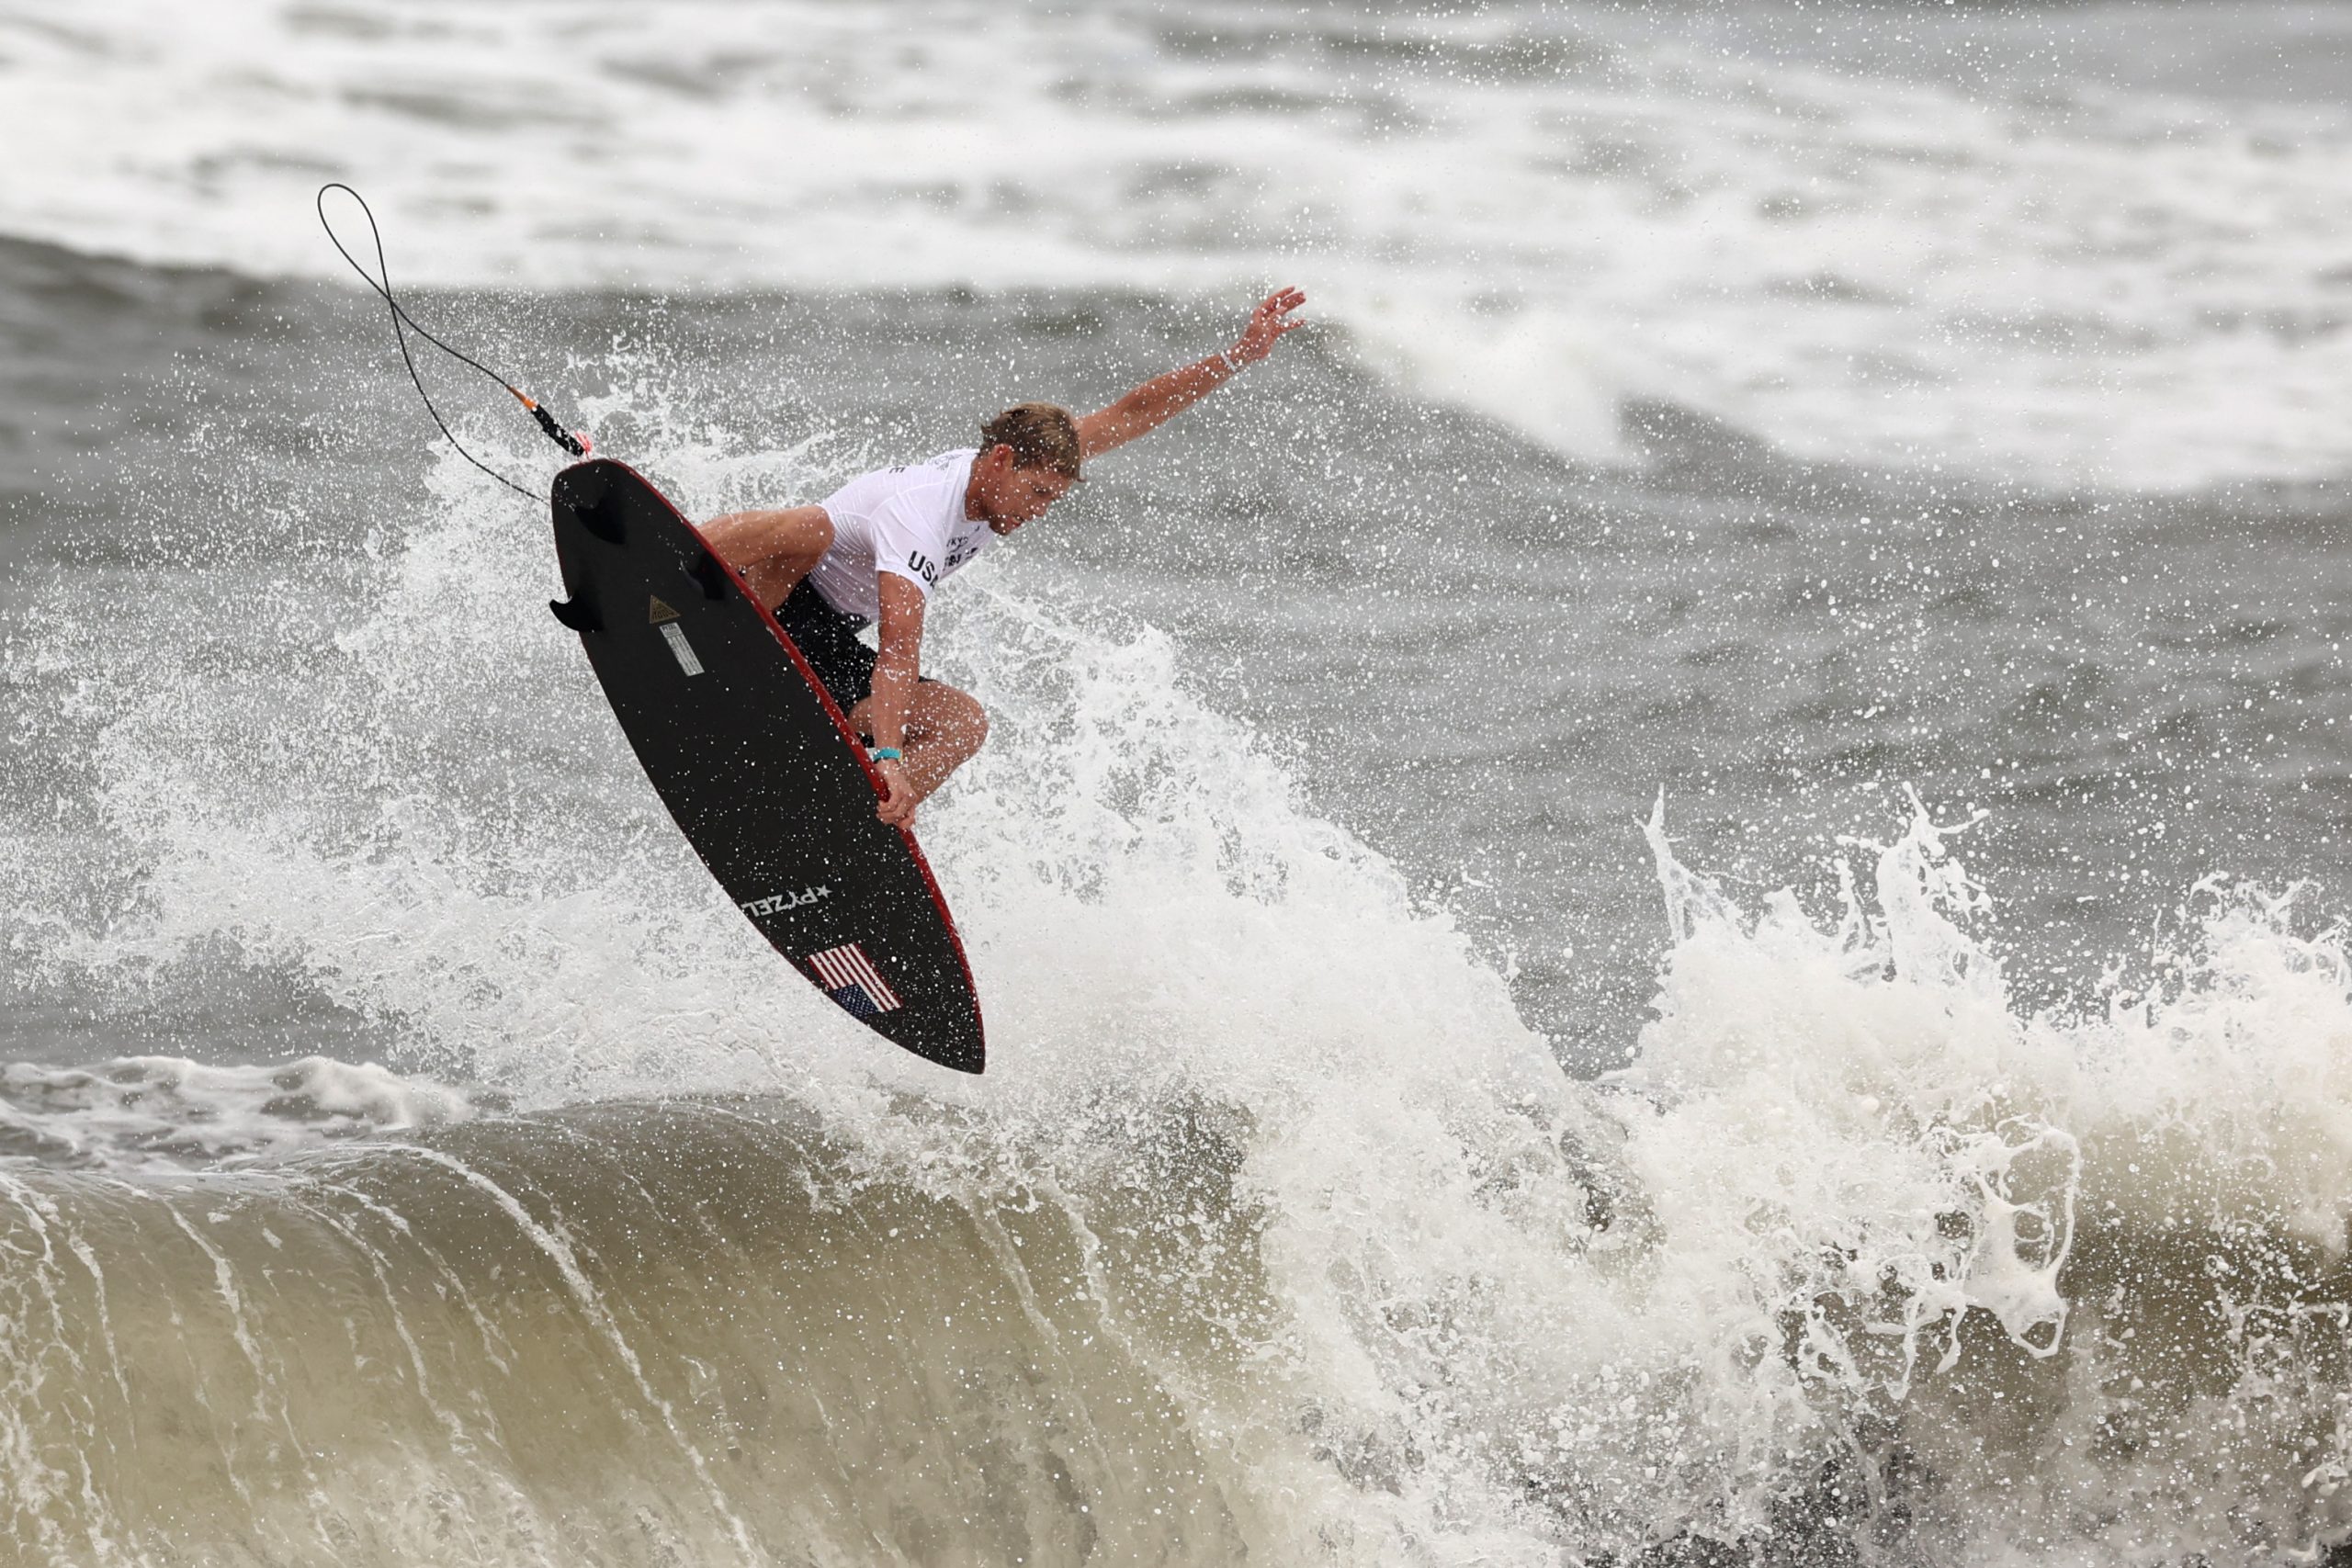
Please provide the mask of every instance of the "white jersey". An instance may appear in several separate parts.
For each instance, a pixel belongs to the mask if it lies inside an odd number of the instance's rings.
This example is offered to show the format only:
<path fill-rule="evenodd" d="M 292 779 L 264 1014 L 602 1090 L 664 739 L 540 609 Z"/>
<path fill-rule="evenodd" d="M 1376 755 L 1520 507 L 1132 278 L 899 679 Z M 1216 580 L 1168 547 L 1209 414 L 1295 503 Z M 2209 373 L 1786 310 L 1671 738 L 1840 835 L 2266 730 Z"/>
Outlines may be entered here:
<path fill-rule="evenodd" d="M 976 449 L 948 452 L 923 463 L 892 468 L 854 478 L 821 502 L 834 527 L 834 542 L 808 576 L 818 593 L 836 610 L 874 622 L 879 615 L 878 573 L 891 573 L 912 582 L 924 593 L 987 549 L 997 538 L 986 521 L 966 517 L 966 492 Z"/>

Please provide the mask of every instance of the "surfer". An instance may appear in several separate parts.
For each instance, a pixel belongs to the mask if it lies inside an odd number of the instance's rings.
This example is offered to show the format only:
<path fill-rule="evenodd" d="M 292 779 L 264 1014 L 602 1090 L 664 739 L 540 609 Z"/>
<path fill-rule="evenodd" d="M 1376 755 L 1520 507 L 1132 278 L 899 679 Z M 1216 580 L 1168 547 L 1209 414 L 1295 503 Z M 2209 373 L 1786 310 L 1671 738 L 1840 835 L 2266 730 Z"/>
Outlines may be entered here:
<path fill-rule="evenodd" d="M 982 446 L 854 478 L 819 504 L 733 513 L 715 518 L 702 530 L 708 543 L 768 605 L 865 743 L 888 792 L 876 809 L 894 828 L 911 825 L 916 807 L 978 750 L 988 730 L 985 712 L 974 697 L 921 673 L 921 646 L 928 597 L 938 583 L 1045 512 L 1081 479 L 1083 462 L 1155 429 L 1269 354 L 1282 336 L 1297 326 L 1304 293 L 1287 287 L 1263 299 L 1231 348 L 1148 380 L 1108 406 L 1082 418 L 1049 402 L 1017 403 L 981 425 Z M 878 649 L 865 649 L 857 634 L 878 622 Z"/>

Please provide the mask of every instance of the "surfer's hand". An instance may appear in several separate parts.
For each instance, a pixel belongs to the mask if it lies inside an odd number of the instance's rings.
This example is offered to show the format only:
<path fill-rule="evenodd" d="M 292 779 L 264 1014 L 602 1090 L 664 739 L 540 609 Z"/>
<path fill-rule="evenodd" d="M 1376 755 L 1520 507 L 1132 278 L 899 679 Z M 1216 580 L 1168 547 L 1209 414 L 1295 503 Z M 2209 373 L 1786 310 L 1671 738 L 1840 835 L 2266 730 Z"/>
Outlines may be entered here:
<path fill-rule="evenodd" d="M 1254 363 L 1266 357 L 1281 336 L 1305 323 L 1290 315 L 1306 301 L 1303 291 L 1286 287 L 1271 295 L 1255 309 L 1243 333 L 1229 352 L 1231 357 L 1243 363 Z"/>
<path fill-rule="evenodd" d="M 873 763 L 888 790 L 888 795 L 876 803 L 877 818 L 887 825 L 902 829 L 910 827 L 914 818 L 917 801 L 901 763 L 897 760 L 885 759 Z"/>

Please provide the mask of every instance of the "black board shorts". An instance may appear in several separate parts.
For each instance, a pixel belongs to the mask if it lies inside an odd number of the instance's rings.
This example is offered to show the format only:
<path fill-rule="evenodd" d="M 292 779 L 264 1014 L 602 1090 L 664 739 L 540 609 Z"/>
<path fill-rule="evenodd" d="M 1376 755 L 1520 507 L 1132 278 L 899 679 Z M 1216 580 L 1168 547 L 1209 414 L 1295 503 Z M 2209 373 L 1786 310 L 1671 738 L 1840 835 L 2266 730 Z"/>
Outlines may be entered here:
<path fill-rule="evenodd" d="M 844 715 L 869 696 L 877 654 L 860 640 L 859 635 L 869 623 L 864 618 L 837 609 L 823 598 L 805 576 L 775 610 L 775 618 Z"/>

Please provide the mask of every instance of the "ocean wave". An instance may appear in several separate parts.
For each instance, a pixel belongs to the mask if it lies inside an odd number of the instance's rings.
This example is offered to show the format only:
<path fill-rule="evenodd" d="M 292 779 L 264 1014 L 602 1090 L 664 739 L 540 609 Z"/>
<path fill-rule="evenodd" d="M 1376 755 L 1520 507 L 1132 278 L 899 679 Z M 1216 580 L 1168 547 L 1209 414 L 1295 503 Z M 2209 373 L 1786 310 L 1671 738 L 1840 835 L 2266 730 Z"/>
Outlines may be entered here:
<path fill-rule="evenodd" d="M 0 1164 L 116 1171 L 198 1169 L 248 1161 L 278 1159 L 322 1144 L 458 1123 L 503 1100 L 393 1074 L 380 1066 L 312 1057 L 276 1066 L 202 1064 L 181 1058 L 130 1057 L 80 1068 L 21 1062 L 0 1067 Z"/>
<path fill-rule="evenodd" d="M 51 1055 L 6 1077 L 36 1133 L 0 1177 L 0 1446 L 10 1546 L 62 1561 L 169 1562 L 196 1527 L 254 1558 L 509 1562 L 1074 1558 L 1369 1562 L 1855 1559 L 2275 1562 L 2345 1540 L 2346 947 L 2311 900 L 2217 881 L 2156 932 L 2110 942 L 2115 975 L 2070 1012 L 2028 1006 L 2009 971 L 2014 933 L 1925 813 L 1898 815 L 1885 842 L 1771 844 L 1833 865 L 1829 895 L 1729 893 L 1651 827 L 1667 919 L 1619 936 L 1664 962 L 1630 1072 L 1580 1084 L 1512 1004 L 1518 949 L 1555 953 L 1588 883 L 1483 947 L 1401 865 L 1310 803 L 1302 757 L 1329 739 L 1253 728 L 1173 637 L 1055 590 L 1080 548 L 1165 574 L 1195 604 L 1261 571 L 1338 629 L 1297 649 L 1302 671 L 1384 637 L 1373 697 L 1329 712 L 1382 741 L 1408 682 L 1446 694 L 1463 646 L 1430 647 L 1428 600 L 1532 571 L 1539 592 L 1477 613 L 1540 629 L 1603 602 L 1628 698 L 1659 727 L 1752 700 L 1776 769 L 1870 740 L 1838 714 L 1975 676 L 1893 623 L 1931 601 L 1953 625 L 2015 577 L 2014 626 L 2083 603 L 2081 514 L 1996 544 L 1962 512 L 1939 557 L 1931 523 L 1761 509 L 1724 526 L 1815 547 L 1790 560 L 1725 549 L 1675 576 L 1699 533 L 1685 495 L 1555 513 L 1547 502 L 1347 578 L 1427 519 L 1385 502 L 1273 527 L 1245 475 L 1209 475 L 1226 555 L 1207 572 L 1145 496 L 1061 559 L 999 557 L 972 570 L 926 653 L 987 694 L 996 728 L 922 829 L 976 956 L 998 1065 L 954 1083 L 879 1044 L 786 973 L 675 839 L 545 600 L 552 589 L 540 526 L 447 451 L 415 472 L 354 419 L 389 372 L 273 344 L 255 362 L 206 355 L 186 440 L 124 474 L 121 525 L 85 541 L 11 621 L 0 922 L 8 1026 Z M 714 367 L 619 348 L 579 361 L 581 418 L 650 465 L 692 514 L 819 488 L 898 437 L 844 407 L 729 425 L 704 412 L 766 340 Z M 2210 565 L 2223 599 L 2146 624 L 2202 649 L 2165 715 L 2252 746 L 2325 660 L 2324 618 L 2256 603 Z M 2122 617 L 1988 721 L 1987 801 L 2065 790 L 2120 745 L 2104 701 L 2156 646 Z M 1555 836 L 1583 830 L 1597 705 L 1524 737 L 1417 716 L 1396 743 L 1532 761 Z M 1778 675 L 1749 688 L 1662 689 L 1652 645 L 1713 659 L 1729 638 L 1845 659 L 1850 705 Z M 260 1055 L 243 1017 L 275 1009 L 300 1032 L 355 1019 L 376 1066 L 191 1065 L 195 1042 Z M 1759 472 L 1736 430 L 1652 404 L 1666 470 Z M 2132 512 L 2171 570 L 2210 515 Z M 527 427 L 460 425 L 489 460 L 534 474 Z M 1497 810 L 1516 838 L 1463 870 L 1510 878 L 1546 822 Z M 147 1002 L 159 1042 L 59 1056 Z M 1713 583 L 1737 615 L 1657 646 L 1640 629 L 1691 615 Z M 1366 608 L 1435 559 L 1395 620 Z M 1473 815 L 1440 788 L 1399 811 Z"/>
<path fill-rule="evenodd" d="M 1093 625 L 981 568 L 936 651 L 991 694 L 992 745 L 925 818 L 925 842 L 964 923 L 1000 1051 L 986 1079 L 953 1082 L 877 1044 L 781 971 L 662 823 L 571 649 L 540 625 L 539 547 L 446 454 L 392 528 L 300 592 L 244 566 L 180 570 L 152 616 L 79 616 L 65 583 L 20 675 L 58 683 L 39 722 L 87 776 L 13 846 L 6 939 L 17 994 L 168 994 L 220 968 L 257 970 L 369 1023 L 397 1074 L 318 1063 L 209 1073 L 168 1061 L 11 1074 L 50 1138 L 6 1173 L 7 1434 L 16 1540 L 51 1555 L 159 1561 L 168 1520 L 207 1508 L 267 1553 L 409 1562 L 435 1539 L 460 1562 L 560 1561 L 592 1539 L 621 1561 L 781 1562 L 876 1540 L 904 1554 L 1365 1562 L 1674 1558 L 1701 1540 L 1798 1553 L 1894 1539 L 1925 1558 L 2267 1561 L 2342 1539 L 2341 1257 L 2352 1147 L 2335 1044 L 2352 1020 L 2343 941 L 2290 902 L 2216 884 L 2160 948 L 2083 1015 L 2033 1014 L 2011 994 L 1989 902 L 1923 813 L 1890 842 L 1847 846 L 1846 895 L 1811 915 L 1793 891 L 1745 908 L 1653 835 L 1670 945 L 1634 1067 L 1597 1086 L 1572 1081 L 1515 1011 L 1504 976 L 1381 854 L 1307 807 L 1279 754 L 1192 692 L 1171 640 L 1145 626 Z M 811 485 L 816 457 L 721 438 L 633 381 L 585 415 L 639 420 L 688 507 Z"/>
<path fill-rule="evenodd" d="M 2143 491 L 2341 475 L 2352 452 L 2328 411 L 2347 401 L 2340 276 L 2346 237 L 2328 180 L 2352 127 L 2329 101 L 2238 85 L 2219 99 L 2185 93 L 2160 49 L 2088 43 L 2068 11 L 1891 18 L 1849 10 L 1832 47 L 1799 9 L 1747 8 L 1678 39 L 1640 13 L 1508 6 L 1452 17 L 1325 6 L 1273 28 L 1245 6 L 1109 7 L 1080 22 L 1016 6 L 978 30 L 957 3 L 887 7 L 674 6 L 634 22 L 571 8 L 444 7 L 427 20 L 378 3 L 183 12 L 125 1 L 67 30 L 0 16 L 1 128 L 77 130 L 0 201 L 0 231 L 152 261 L 328 276 L 339 264 L 309 222 L 310 192 L 330 176 L 356 181 L 391 223 L 395 269 L 411 281 L 510 288 L 1140 289 L 1238 309 L 1277 280 L 1302 283 L 1370 365 L 1584 461 L 1631 462 L 1615 414 L 1627 400 L 1672 400 L 1807 458 Z M 2284 61 L 2310 48 L 2307 7 L 2173 16 L 2160 31 L 2226 30 L 2239 78 L 2262 53 L 2235 44 L 2251 28 Z"/>
<path fill-rule="evenodd" d="M 1233 1031 L 1230 995 L 1190 1004 L 1195 1030 L 1009 1081 L 991 1101 L 876 1087 L 613 1100 L 388 1134 L 189 1174 L 16 1169 L 1 1182 L 11 1451 L 48 1457 L 5 1470 L 19 1546 L 103 1561 L 159 1562 L 172 1520 L 201 1507 L 266 1554 L 332 1549 L 343 1562 L 557 1560 L 764 1562 L 883 1550 L 980 1562 L 1120 1556 L 1190 1561 L 1679 1561 L 1700 1545 L 1801 1556 L 1880 1544 L 1923 1560 L 2276 1562 L 2346 1538 L 2343 1243 L 2352 1141 L 2335 1046 L 2352 1017 L 2352 956 L 2281 900 L 2217 885 L 2172 948 L 2091 1017 L 2020 1016 L 1982 932 L 1993 911 L 1923 813 L 1890 843 L 1853 845 L 1843 910 L 1815 921 L 1786 893 L 1744 911 L 1652 833 L 1675 940 L 1640 1061 L 1603 1086 L 1574 1086 L 1491 1019 L 1476 1035 L 1377 1009 L 1329 1043 Z"/>

